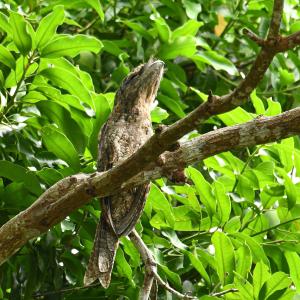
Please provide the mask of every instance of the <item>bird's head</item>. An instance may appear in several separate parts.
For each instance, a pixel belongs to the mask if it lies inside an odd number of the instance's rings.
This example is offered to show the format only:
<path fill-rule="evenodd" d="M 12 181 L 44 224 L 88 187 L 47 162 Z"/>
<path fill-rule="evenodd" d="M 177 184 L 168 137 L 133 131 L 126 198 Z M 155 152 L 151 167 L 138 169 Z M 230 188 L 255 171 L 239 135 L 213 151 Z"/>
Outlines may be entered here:
<path fill-rule="evenodd" d="M 148 62 L 137 67 L 124 79 L 122 84 L 117 93 L 116 98 L 116 104 L 119 104 L 121 106 L 129 106 L 133 107 L 135 105 L 150 105 L 155 99 L 163 73 L 164 65 L 163 61 L 150 59 Z"/>

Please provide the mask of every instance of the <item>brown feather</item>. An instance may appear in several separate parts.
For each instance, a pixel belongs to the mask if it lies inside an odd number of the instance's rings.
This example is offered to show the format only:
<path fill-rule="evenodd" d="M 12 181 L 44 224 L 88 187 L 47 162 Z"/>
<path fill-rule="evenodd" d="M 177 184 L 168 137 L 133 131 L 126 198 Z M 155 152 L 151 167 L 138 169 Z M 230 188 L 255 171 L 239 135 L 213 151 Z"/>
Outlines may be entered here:
<path fill-rule="evenodd" d="M 155 98 L 163 72 L 163 63 L 160 61 L 151 61 L 138 67 L 126 77 L 116 95 L 114 110 L 106 123 L 103 127 L 100 134 L 99 145 L 98 171 L 106 171 L 130 156 L 152 135 L 152 131 L 150 113 L 151 105 Z M 140 186 L 120 192 L 116 195 L 106 197 L 100 200 L 102 211 L 101 218 L 96 231 L 93 251 L 91 255 L 84 279 L 84 284 L 88 285 L 98 278 L 104 288 L 108 287 L 110 282 L 112 270 L 120 236 L 127 235 L 131 232 L 142 213 L 149 188 L 149 184 L 145 184 Z"/>

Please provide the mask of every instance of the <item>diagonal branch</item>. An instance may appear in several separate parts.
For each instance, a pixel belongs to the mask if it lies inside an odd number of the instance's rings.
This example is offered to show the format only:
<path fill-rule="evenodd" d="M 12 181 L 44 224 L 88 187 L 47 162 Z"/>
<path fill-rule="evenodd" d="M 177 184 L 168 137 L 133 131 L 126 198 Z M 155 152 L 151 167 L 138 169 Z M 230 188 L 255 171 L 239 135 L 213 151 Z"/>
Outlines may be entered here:
<path fill-rule="evenodd" d="M 140 167 L 130 171 L 137 175 L 133 177 L 126 183 L 122 173 L 117 174 L 119 181 L 107 185 L 107 178 L 110 178 L 113 169 L 103 173 L 95 173 L 91 175 L 80 174 L 71 176 L 64 179 L 54 185 L 45 192 L 35 203 L 3 225 L 0 229 L 0 265 L 4 262 L 29 240 L 38 236 L 62 220 L 73 211 L 90 201 L 91 197 L 97 195 L 101 197 L 118 192 L 121 187 L 131 187 L 163 176 L 179 167 L 183 167 L 197 162 L 216 154 L 233 149 L 242 148 L 276 141 L 293 135 L 300 134 L 300 107 L 273 117 L 265 117 L 257 118 L 252 121 L 239 125 L 219 129 L 198 137 L 181 145 L 179 149 L 174 152 L 167 152 L 165 155 L 165 163 L 162 165 L 158 165 L 154 162 L 148 165 L 144 172 Z M 128 165 L 128 160 L 119 165 L 126 169 Z"/>

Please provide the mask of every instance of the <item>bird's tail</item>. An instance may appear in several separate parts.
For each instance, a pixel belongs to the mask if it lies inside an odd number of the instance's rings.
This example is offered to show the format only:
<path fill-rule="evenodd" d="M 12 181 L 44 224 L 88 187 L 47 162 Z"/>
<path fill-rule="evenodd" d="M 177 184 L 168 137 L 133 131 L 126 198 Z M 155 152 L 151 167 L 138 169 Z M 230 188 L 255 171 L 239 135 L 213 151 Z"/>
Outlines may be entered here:
<path fill-rule="evenodd" d="M 92 253 L 90 257 L 89 262 L 84 278 L 84 285 L 88 285 L 92 283 L 98 279 L 104 288 L 106 288 L 110 285 L 112 271 L 115 257 L 118 245 L 118 238 L 111 226 L 105 219 L 106 218 L 101 217 L 101 219 L 97 226 L 94 242 L 94 245 Z"/>

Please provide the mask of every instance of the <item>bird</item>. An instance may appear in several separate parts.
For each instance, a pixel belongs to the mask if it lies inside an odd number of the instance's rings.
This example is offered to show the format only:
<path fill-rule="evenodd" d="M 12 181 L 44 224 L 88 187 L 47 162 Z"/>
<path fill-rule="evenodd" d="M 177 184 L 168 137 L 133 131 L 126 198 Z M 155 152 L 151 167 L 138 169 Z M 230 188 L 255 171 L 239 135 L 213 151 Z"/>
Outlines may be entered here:
<path fill-rule="evenodd" d="M 153 133 L 150 114 L 164 71 L 164 65 L 163 61 L 151 58 L 148 62 L 140 65 L 133 70 L 123 81 L 115 96 L 115 104 L 112 113 L 101 129 L 99 136 L 98 158 L 97 163 L 97 170 L 101 172 L 109 170 L 130 156 L 150 138 Z M 116 253 L 119 243 L 120 236 L 126 236 L 133 230 L 143 211 L 144 206 L 149 189 L 150 183 L 146 183 L 135 187 L 118 192 L 118 194 L 100 198 L 101 214 L 96 230 L 93 248 L 84 277 L 84 286 L 89 285 L 98 279 L 104 288 L 108 288 L 111 280 L 111 276 Z"/>

